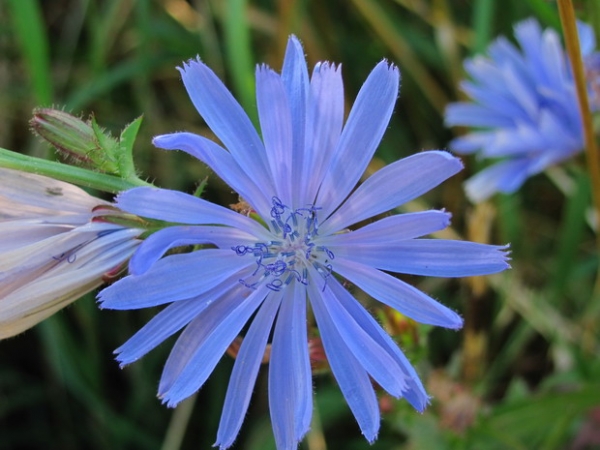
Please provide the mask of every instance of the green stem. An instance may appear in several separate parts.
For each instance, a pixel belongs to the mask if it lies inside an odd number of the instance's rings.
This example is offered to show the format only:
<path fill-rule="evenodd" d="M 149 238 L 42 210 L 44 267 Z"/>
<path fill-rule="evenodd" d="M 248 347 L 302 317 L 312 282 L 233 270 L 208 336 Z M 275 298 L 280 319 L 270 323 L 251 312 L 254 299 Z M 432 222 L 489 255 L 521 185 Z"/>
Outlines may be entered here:
<path fill-rule="evenodd" d="M 172 415 L 171 420 L 168 426 L 166 435 L 160 450 L 179 450 L 185 434 L 197 397 L 197 393 L 196 393 L 179 404 Z"/>
<path fill-rule="evenodd" d="M 18 170 L 50 177 L 82 186 L 113 193 L 117 193 L 134 187 L 143 186 L 152 186 L 152 185 L 140 179 L 126 180 L 110 175 L 95 172 L 85 169 L 69 165 L 43 159 L 20 154 L 6 149 L 0 148 L 0 167 Z"/>

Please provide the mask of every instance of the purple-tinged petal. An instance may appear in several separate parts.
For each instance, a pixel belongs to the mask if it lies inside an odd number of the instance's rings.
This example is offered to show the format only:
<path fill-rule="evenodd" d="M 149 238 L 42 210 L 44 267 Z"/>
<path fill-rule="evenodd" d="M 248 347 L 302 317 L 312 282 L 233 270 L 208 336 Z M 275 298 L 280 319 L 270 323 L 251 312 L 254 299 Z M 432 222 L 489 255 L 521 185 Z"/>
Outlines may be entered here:
<path fill-rule="evenodd" d="M 263 241 L 270 236 L 266 233 L 266 229 L 255 221 L 231 210 L 207 201 L 182 192 L 164 189 L 140 187 L 121 192 L 116 199 L 116 205 L 126 211 L 144 217 L 171 222 L 196 225 L 209 224 L 232 226 L 252 233 Z"/>
<path fill-rule="evenodd" d="M 461 327 L 463 322 L 459 315 L 412 286 L 392 276 L 371 267 L 341 258 L 335 258 L 334 271 L 356 285 L 366 293 L 375 299 L 387 305 L 405 315 L 419 322 L 448 328 L 457 329 Z"/>
<path fill-rule="evenodd" d="M 465 70 L 472 79 L 483 86 L 493 91 L 504 91 L 505 83 L 502 74 L 497 68 L 496 64 L 488 58 L 478 54 L 474 58 L 465 60 L 464 65 Z M 521 58 L 514 46 L 500 38 L 490 45 L 490 53 L 494 47 L 498 49 L 498 53 L 506 54 L 507 53 L 514 53 L 516 57 Z M 511 64 L 505 64 L 504 67 L 511 67 Z"/>
<path fill-rule="evenodd" d="M 303 207 L 310 203 L 314 205 L 319 187 L 334 155 L 341 134 L 344 117 L 344 94 L 341 67 L 328 63 L 321 63 L 315 66 L 311 80 L 310 91 L 310 99 L 307 114 L 306 148 L 302 165 L 302 178 L 293 186 L 303 186 L 303 189 L 297 189 L 301 196 L 299 206 Z"/>
<path fill-rule="evenodd" d="M 133 229 L 125 229 L 117 225 L 97 222 L 92 222 L 75 228 L 69 232 L 62 233 L 39 241 L 22 248 L 13 249 L 3 253 L 0 259 L 0 300 L 3 309 L 8 307 L 8 297 L 23 288 L 35 289 L 40 280 L 47 276 L 57 276 L 63 272 L 74 271 L 91 261 L 97 260 L 97 267 L 89 270 L 95 274 L 99 284 L 103 274 L 118 266 L 127 259 L 139 243 L 135 238 L 141 234 L 141 230 Z M 101 262 L 110 252 L 111 247 L 124 241 L 132 244 L 131 251 L 123 252 L 122 256 L 116 255 L 111 267 L 100 272 Z M 19 299 L 27 298 L 26 294 L 20 297 L 15 294 L 16 307 L 19 308 Z M 67 276 L 65 282 L 74 286 L 78 284 L 73 277 L 70 284 Z M 24 306 L 31 303 L 20 300 Z"/>
<path fill-rule="evenodd" d="M 399 398 L 406 387 L 406 382 L 403 372 L 385 348 L 381 347 L 352 317 L 340 304 L 334 293 L 327 286 L 322 291 L 320 296 L 310 299 L 314 309 L 324 309 L 324 314 L 328 315 L 342 338 L 350 350 L 375 381 L 392 396 Z M 318 278 L 318 274 L 314 273 L 312 275 Z"/>
<path fill-rule="evenodd" d="M 117 355 L 117 361 L 123 366 L 136 361 L 186 325 L 205 309 L 214 301 L 232 290 L 232 286 L 236 287 L 237 279 L 233 276 L 228 282 L 224 282 L 204 294 L 192 299 L 175 302 L 165 308 L 155 316 L 141 329 L 115 351 Z"/>
<path fill-rule="evenodd" d="M 529 76 L 533 76 L 534 84 L 543 84 L 547 82 L 542 56 L 542 31 L 538 22 L 534 19 L 527 19 L 515 25 L 514 30 L 515 36 L 523 52 L 525 63 L 528 67 Z"/>
<path fill-rule="evenodd" d="M 43 272 L 35 274 L 34 278 L 25 283 L 19 278 L 8 283 L 0 299 L 0 339 L 12 336 L 34 325 L 83 295 L 102 284 L 102 276 L 120 265 L 132 253 L 139 242 L 134 239 L 139 234 L 139 230 L 122 228 L 95 239 L 89 239 L 67 258 L 52 262 L 52 266 Z M 17 273 L 12 277 L 23 277 L 26 275 Z M 91 228 L 100 224 L 89 224 Z"/>
<path fill-rule="evenodd" d="M 464 102 L 457 102 L 447 105 L 445 112 L 445 123 L 449 126 L 491 127 L 496 127 L 511 126 L 514 124 L 513 119 L 498 112 L 492 111 L 482 105 Z"/>
<path fill-rule="evenodd" d="M 24 220 L 18 220 L 7 222 L 0 222 L 0 253 L 2 253 L 4 261 L 6 262 L 5 254 L 14 251 L 19 251 L 29 246 L 34 246 L 40 242 L 49 239 L 55 239 L 55 236 L 75 230 L 75 225 L 71 225 L 62 223 L 43 223 L 47 221 L 40 219 L 26 219 Z M 3 264 L 0 263 L 0 270 Z"/>
<path fill-rule="evenodd" d="M 491 137 L 482 149 L 479 156 L 489 158 L 509 157 L 513 158 L 518 157 L 529 156 L 538 153 L 547 146 L 544 138 L 539 129 L 528 124 L 524 124 L 509 128 L 503 128 L 496 131 Z"/>
<path fill-rule="evenodd" d="M 219 226 L 174 226 L 159 230 L 145 239 L 131 259 L 129 265 L 129 273 L 133 275 L 142 275 L 169 250 L 175 247 L 192 245 L 207 244 L 212 244 L 222 249 L 230 249 L 242 243 L 251 243 L 257 239 L 254 236 L 241 230 L 234 228 Z"/>
<path fill-rule="evenodd" d="M 273 323 L 283 296 L 279 293 L 271 293 L 268 299 L 263 303 L 244 338 L 238 354 L 235 363 L 229 382 L 218 431 L 217 440 L 214 446 L 218 446 L 222 450 L 226 449 L 232 445 L 240 429 L 247 411 L 253 390 Z"/>
<path fill-rule="evenodd" d="M 214 302 L 188 325 L 177 341 L 166 363 L 159 387 L 159 397 L 170 407 L 174 407 L 180 402 L 194 393 L 203 385 L 228 347 L 263 301 L 270 291 L 264 285 L 259 287 L 244 298 L 243 294 L 249 294 L 247 289 L 241 289 L 238 295 L 231 294 Z"/>
<path fill-rule="evenodd" d="M 508 92 L 513 101 L 520 107 L 523 113 L 512 116 L 508 114 L 505 115 L 512 119 L 513 126 L 517 126 L 525 124 L 530 125 L 535 123 L 535 119 L 540 109 L 540 105 L 539 96 L 535 88 L 532 88 L 530 81 L 519 74 L 519 72 L 512 67 L 497 69 L 502 73 L 505 85 L 504 91 Z"/>
<path fill-rule="evenodd" d="M 416 154 L 388 165 L 376 172 L 359 187 L 330 218 L 320 225 L 320 233 L 327 234 L 342 229 L 348 226 L 399 206 L 427 192 L 463 168 L 461 161 L 450 154 L 442 151 L 429 151 Z"/>
<path fill-rule="evenodd" d="M 269 404 L 272 424 L 277 448 L 295 448 L 299 442 L 309 429 L 312 415 L 312 380 L 308 349 L 308 344 L 306 310 L 306 292 L 305 287 L 293 281 L 285 293 L 275 328 L 271 351 L 269 369 Z"/>
<path fill-rule="evenodd" d="M 206 164 L 226 183 L 234 190 L 253 208 L 261 215 L 269 214 L 270 209 L 272 192 L 264 192 L 261 185 L 256 185 L 248 170 L 243 170 L 230 153 L 212 141 L 196 134 L 184 132 L 155 136 L 152 142 L 155 146 L 168 150 L 181 150 L 197 158 Z"/>
<path fill-rule="evenodd" d="M 268 166 L 264 145 L 247 115 L 239 104 L 211 69 L 199 60 L 190 60 L 180 70 L 184 84 L 195 107 L 207 124 L 233 156 L 241 168 L 250 174 L 260 178 L 263 192 L 274 192 L 273 178 Z"/>
<path fill-rule="evenodd" d="M 596 43 L 595 34 L 593 28 L 589 25 L 581 21 L 577 21 L 577 25 L 578 33 L 580 44 L 581 52 L 583 57 L 590 55 L 596 47 Z"/>
<path fill-rule="evenodd" d="M 327 247 L 349 247 L 345 250 L 350 253 L 355 245 L 386 245 L 426 235 L 444 229 L 450 225 L 451 214 L 444 211 L 432 210 L 420 212 L 401 214 L 387 217 L 350 232 L 325 236 L 318 240 L 319 245 Z"/>
<path fill-rule="evenodd" d="M 398 93 L 400 76 L 398 69 L 394 66 L 382 61 L 374 68 L 360 90 L 341 135 L 334 155 L 320 188 L 316 204 L 323 208 L 323 217 L 327 217 L 348 195 L 360 179 L 380 142 L 390 119 Z"/>
<path fill-rule="evenodd" d="M 485 147 L 488 143 L 493 141 L 495 136 L 495 132 L 483 131 L 484 132 L 476 131 L 454 139 L 450 142 L 449 147 L 452 151 L 461 154 L 472 154 Z"/>
<path fill-rule="evenodd" d="M 568 62 L 565 57 L 563 49 L 558 34 L 552 30 L 545 30 L 543 37 L 543 42 L 541 55 L 543 59 L 544 68 L 548 79 L 550 89 L 560 91 L 562 87 L 571 82 L 572 78 L 568 66 Z"/>
<path fill-rule="evenodd" d="M 264 65 L 256 68 L 256 95 L 259 117 L 267 158 L 274 181 L 277 195 L 284 204 L 290 205 L 292 200 L 292 167 L 297 167 L 297 162 L 293 160 L 295 155 L 293 151 L 292 120 L 290 108 L 282 78 L 271 69 Z"/>
<path fill-rule="evenodd" d="M 531 163 L 530 159 L 522 158 L 520 159 L 508 160 L 497 163 L 483 170 L 467 180 L 464 185 L 467 196 L 472 202 L 477 203 L 481 202 L 498 192 L 511 193 L 517 190 L 525 181 L 529 175 L 529 166 Z"/>
<path fill-rule="evenodd" d="M 465 241 L 434 239 L 412 239 L 401 242 L 393 242 L 372 244 L 368 242 L 362 245 L 359 241 L 353 246 L 328 246 L 329 250 L 338 258 L 342 258 L 383 270 L 401 273 L 417 275 L 443 277 L 459 277 L 484 275 L 496 273 L 511 268 L 507 262 L 506 246 L 496 246 Z"/>
<path fill-rule="evenodd" d="M 310 130 L 307 135 L 306 125 L 309 84 L 308 71 L 302 46 L 296 36 L 291 36 L 288 41 L 281 75 L 291 110 L 291 120 L 293 140 L 292 145 L 292 155 L 291 160 L 293 169 L 291 174 L 292 196 L 292 204 L 294 208 L 305 205 L 301 199 L 304 194 L 304 189 L 298 189 L 297 186 L 306 186 L 302 171 L 295 168 L 305 167 L 305 159 L 310 156 L 305 147 L 305 136 L 310 136 Z"/>
<path fill-rule="evenodd" d="M 232 250 L 207 249 L 185 254 L 170 255 L 156 262 L 150 270 L 140 276 L 130 275 L 120 280 L 103 290 L 98 297 L 101 308 L 122 310 L 131 309 L 136 309 L 164 304 L 175 301 L 190 299 L 202 294 L 217 286 L 233 275 L 242 271 L 254 265 L 253 261 L 238 257 Z"/>
<path fill-rule="evenodd" d="M 368 374 L 356 357 L 350 350 L 334 324 L 331 317 L 324 306 L 324 302 L 321 297 L 321 293 L 312 283 L 309 287 L 309 294 L 315 317 L 321 336 L 324 349 L 332 371 L 349 406 L 360 427 L 361 431 L 367 440 L 371 443 L 376 439 L 379 429 L 380 417 L 379 406 Z"/>
<path fill-rule="evenodd" d="M 407 388 L 402 394 L 411 404 L 417 411 L 422 412 L 429 402 L 429 398 L 415 370 L 394 341 L 390 337 L 364 308 L 335 278 L 328 281 L 328 285 L 338 300 L 340 304 L 353 318 L 381 347 L 386 349 L 403 371 L 406 378 Z"/>
<path fill-rule="evenodd" d="M 483 86 L 467 81 L 460 83 L 461 90 L 467 94 L 472 99 L 476 102 L 500 115 L 511 117 L 528 117 L 527 110 L 521 107 L 520 103 L 512 95 L 508 95 L 506 91 L 497 91 L 489 89 L 487 86 Z"/>

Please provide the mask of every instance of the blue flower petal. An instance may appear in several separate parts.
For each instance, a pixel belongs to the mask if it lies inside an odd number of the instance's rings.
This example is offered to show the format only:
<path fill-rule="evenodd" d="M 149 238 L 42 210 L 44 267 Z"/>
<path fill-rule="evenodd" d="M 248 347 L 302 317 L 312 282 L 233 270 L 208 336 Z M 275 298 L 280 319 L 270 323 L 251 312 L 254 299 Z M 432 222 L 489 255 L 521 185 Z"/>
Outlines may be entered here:
<path fill-rule="evenodd" d="M 275 192 L 272 175 L 270 172 L 264 147 L 256 130 L 245 112 L 214 72 L 199 60 L 190 60 L 180 70 L 184 84 L 195 107 L 211 129 L 230 152 L 242 169 L 255 176 L 260 176 L 263 192 Z"/>
<path fill-rule="evenodd" d="M 290 107 L 281 77 L 271 69 L 264 65 L 256 67 L 256 97 L 260 123 L 269 166 L 274 178 L 275 186 L 277 195 L 284 204 L 290 205 L 292 200 L 292 168 L 298 165 L 294 160 L 292 128 L 292 121 Z"/>
<path fill-rule="evenodd" d="M 476 131 L 454 139 L 450 142 L 449 147 L 452 151 L 461 154 L 471 154 L 486 147 L 486 144 L 493 141 L 495 137 L 495 133 L 486 131 Z"/>
<path fill-rule="evenodd" d="M 137 276 L 131 275 L 120 280 L 103 290 L 98 296 L 101 308 L 122 310 L 135 309 L 159 305 L 175 301 L 193 298 L 215 287 L 233 275 L 255 265 L 253 261 L 237 257 L 232 250 L 207 249 L 185 254 L 172 255 L 164 258 L 155 263 L 151 269 L 142 275 Z"/>
<path fill-rule="evenodd" d="M 513 119 L 495 111 L 489 109 L 482 105 L 464 102 L 457 102 L 448 105 L 445 112 L 445 123 L 449 126 L 495 127 L 512 126 L 514 123 Z"/>
<path fill-rule="evenodd" d="M 304 190 L 296 187 L 305 185 L 302 171 L 297 169 L 304 166 L 303 161 L 310 155 L 305 146 L 306 126 L 309 84 L 308 71 L 302 46 L 296 36 L 291 36 L 288 41 L 281 75 L 291 110 L 292 140 L 292 151 L 291 163 L 293 167 L 291 180 L 292 186 L 297 188 L 292 190 L 292 207 L 304 206 L 305 201 L 300 198 L 304 195 Z"/>
<path fill-rule="evenodd" d="M 115 351 L 119 363 L 123 366 L 136 361 L 172 335 L 184 327 L 214 301 L 232 289 L 231 285 L 238 280 L 232 279 L 230 283 L 222 283 L 215 288 L 196 298 L 172 303 L 155 316 L 133 336 Z"/>
<path fill-rule="evenodd" d="M 444 229 L 450 225 L 451 214 L 444 211 L 432 210 L 420 212 L 402 214 L 386 217 L 351 232 L 325 236 L 319 240 L 319 244 L 328 248 L 335 246 L 343 247 L 348 246 L 348 252 L 355 245 L 388 245 L 396 242 L 423 236 Z"/>
<path fill-rule="evenodd" d="M 297 189 L 301 194 L 300 207 L 315 203 L 318 190 L 334 155 L 341 134 L 344 117 L 344 94 L 341 67 L 325 62 L 315 66 L 311 79 L 310 90 L 310 100 L 307 113 L 307 119 L 306 147 L 301 168 L 302 178 L 293 186 L 303 186 L 303 189 Z"/>
<path fill-rule="evenodd" d="M 388 125 L 398 92 L 400 75 L 398 69 L 394 66 L 389 65 L 386 61 L 382 61 L 373 70 L 363 85 L 356 99 L 342 133 L 333 158 L 320 188 L 316 204 L 323 208 L 323 217 L 327 217 L 348 195 L 360 179 L 379 144 L 384 132 Z"/>
<path fill-rule="evenodd" d="M 357 300 L 335 279 L 328 280 L 328 285 L 338 300 L 340 304 L 367 333 L 383 348 L 394 358 L 405 374 L 407 387 L 402 396 L 408 400 L 415 409 L 422 412 L 429 402 L 429 398 L 415 370 L 394 341 L 391 338 Z"/>
<path fill-rule="evenodd" d="M 392 276 L 371 267 L 341 258 L 336 257 L 334 271 L 356 285 L 370 296 L 418 322 L 455 329 L 462 327 L 463 320 L 453 311 L 437 302 L 422 292 L 410 285 Z"/>
<path fill-rule="evenodd" d="M 529 168 L 531 163 L 530 159 L 520 158 L 521 159 L 507 160 L 495 164 L 490 167 L 485 169 L 467 180 L 464 185 L 467 196 L 472 202 L 477 203 L 485 200 L 497 192 L 511 193 L 517 190 L 525 181 L 530 174 Z"/>
<path fill-rule="evenodd" d="M 476 102 L 502 116 L 512 118 L 513 124 L 519 120 L 527 120 L 528 116 L 532 111 L 528 108 L 532 107 L 537 108 L 536 102 L 531 102 L 532 98 L 528 90 L 524 90 L 526 95 L 525 99 L 530 101 L 521 102 L 522 99 L 518 97 L 514 91 L 494 89 L 467 81 L 461 83 L 461 89 Z M 507 72 L 506 77 L 511 76 Z"/>
<path fill-rule="evenodd" d="M 256 238 L 252 235 L 236 228 L 217 226 L 174 226 L 162 229 L 154 233 L 144 240 L 131 259 L 129 265 L 129 273 L 133 275 L 140 275 L 144 273 L 169 250 L 175 247 L 182 246 L 205 244 L 212 244 L 222 249 L 231 249 L 242 242 L 249 243 L 253 242 Z"/>
<path fill-rule="evenodd" d="M 419 153 L 392 163 L 379 170 L 362 184 L 331 217 L 321 224 L 320 233 L 327 234 L 342 229 L 348 226 L 399 206 L 425 193 L 462 169 L 462 162 L 450 154 L 442 151 L 430 151 Z"/>
<path fill-rule="evenodd" d="M 325 352 L 332 371 L 349 406 L 365 438 L 371 443 L 377 438 L 380 419 L 379 406 L 368 374 L 356 357 L 350 350 L 334 324 L 331 317 L 324 306 L 320 291 L 313 288 L 310 297 Z"/>
<path fill-rule="evenodd" d="M 587 56 L 592 53 L 596 46 L 596 41 L 594 31 L 591 26 L 580 21 L 577 21 L 577 25 L 578 33 L 580 44 L 581 52 L 583 56 Z"/>
<path fill-rule="evenodd" d="M 232 293 L 214 302 L 188 325 L 177 341 L 165 365 L 159 386 L 159 397 L 170 407 L 174 407 L 180 402 L 194 393 L 202 386 L 228 347 L 263 301 L 269 290 L 265 286 L 260 286 L 244 298 L 241 294 L 248 291 L 242 290 L 237 294 Z"/>
<path fill-rule="evenodd" d="M 306 288 L 298 283 L 294 283 L 286 292 L 277 320 L 273 337 L 269 367 L 269 407 L 274 434 L 277 447 L 282 449 L 295 448 L 299 442 L 309 429 L 312 415 L 312 378 L 308 352 L 308 344 L 306 310 Z"/>
<path fill-rule="evenodd" d="M 397 398 L 401 397 L 407 386 L 405 377 L 401 368 L 387 350 L 383 347 L 366 331 L 361 327 L 348 312 L 341 306 L 339 301 L 327 285 L 318 296 L 312 282 L 311 303 L 314 310 L 319 310 L 321 314 L 328 315 L 339 334 L 350 350 L 373 379 L 391 395 Z M 316 278 L 321 278 L 315 273 Z"/>
<path fill-rule="evenodd" d="M 248 170 L 244 170 L 229 153 L 213 141 L 192 133 L 182 132 L 156 136 L 152 141 L 155 146 L 168 150 L 182 150 L 204 162 L 226 183 L 233 189 L 261 215 L 266 215 L 270 212 L 272 192 L 263 192 L 262 186 L 255 183 Z"/>
<path fill-rule="evenodd" d="M 267 300 L 263 303 L 244 338 L 235 362 L 228 386 L 224 405 L 219 425 L 216 445 L 222 450 L 232 445 L 240 429 L 247 411 L 253 390 L 273 323 L 283 296 L 279 293 L 271 293 Z"/>
<path fill-rule="evenodd" d="M 329 250 L 335 254 L 336 262 L 339 257 L 383 270 L 401 273 L 417 275 L 443 277 L 460 277 L 492 274 L 508 269 L 506 247 L 489 245 L 466 241 L 434 239 L 413 239 L 400 242 L 385 242 L 374 244 L 370 241 L 366 241 L 363 245 L 358 239 L 353 246 L 328 246 Z"/>
<path fill-rule="evenodd" d="M 252 233 L 260 239 L 265 240 L 269 238 L 265 228 L 254 220 L 218 205 L 182 192 L 164 189 L 140 187 L 121 192 L 116 199 L 116 205 L 125 211 L 145 217 L 160 220 L 185 224 L 215 224 L 232 226 Z"/>
<path fill-rule="evenodd" d="M 465 63 L 465 68 L 473 81 L 460 84 L 474 102 L 459 102 L 448 105 L 445 119 L 447 124 L 475 127 L 488 127 L 485 131 L 476 130 L 469 135 L 454 140 L 451 146 L 454 150 L 465 153 L 479 152 L 479 157 L 507 157 L 507 160 L 485 170 L 465 184 L 468 196 L 474 201 L 482 201 L 497 192 L 511 193 L 520 187 L 526 178 L 542 171 L 551 165 L 571 157 L 583 149 L 583 134 L 573 78 L 566 53 L 563 49 L 557 32 L 550 29 L 543 30 L 535 19 L 529 19 L 515 25 L 515 36 L 520 48 L 513 45 L 505 38 L 498 38 L 488 48 L 489 57 L 479 56 Z M 593 57 L 592 51 L 595 39 L 590 27 L 579 26 L 585 42 L 582 51 L 585 57 Z"/>

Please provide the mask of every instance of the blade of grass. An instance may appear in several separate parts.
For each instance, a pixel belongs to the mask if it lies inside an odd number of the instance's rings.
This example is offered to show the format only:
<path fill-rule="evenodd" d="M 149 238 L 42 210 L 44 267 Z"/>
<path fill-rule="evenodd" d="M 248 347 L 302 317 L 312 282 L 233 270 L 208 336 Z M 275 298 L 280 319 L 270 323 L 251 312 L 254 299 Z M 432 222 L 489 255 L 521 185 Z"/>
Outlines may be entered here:
<path fill-rule="evenodd" d="M 580 174 L 576 182 L 576 186 L 572 194 L 567 198 L 562 220 L 560 235 L 558 242 L 556 266 L 550 288 L 552 295 L 551 303 L 556 305 L 556 302 L 564 293 L 567 282 L 572 272 L 575 268 L 574 261 L 586 227 L 586 219 L 585 215 L 590 199 L 590 184 L 589 179 L 586 174 Z"/>
<path fill-rule="evenodd" d="M 38 1 L 32 0 L 25 1 L 21 0 L 8 0 L 7 4 L 13 24 L 29 74 L 36 105 L 50 106 L 53 96 L 48 39 L 43 21 L 40 7 Z"/>
<path fill-rule="evenodd" d="M 231 74 L 234 88 L 243 107 L 255 124 L 257 123 L 255 109 L 255 101 L 253 59 L 250 40 L 249 27 L 247 17 L 247 0 L 227 0 L 224 18 L 226 60 L 228 68 L 228 73 Z"/>
<path fill-rule="evenodd" d="M 437 82 L 429 73 L 425 66 L 421 63 L 409 44 L 399 30 L 396 24 L 392 20 L 389 14 L 386 13 L 378 2 L 374 0 L 352 0 L 352 2 L 360 13 L 369 23 L 380 38 L 387 46 L 397 60 L 402 69 L 409 73 L 422 92 L 424 96 L 437 111 L 442 114 L 446 105 L 449 101 L 444 91 Z"/>
<path fill-rule="evenodd" d="M 197 393 L 185 400 L 175 408 L 168 426 L 164 441 L 162 442 L 161 450 L 179 450 L 183 441 L 197 397 Z"/>
<path fill-rule="evenodd" d="M 495 0 L 480 0 L 473 3 L 472 26 L 474 31 L 473 48 L 472 46 L 473 53 L 483 53 L 485 50 L 490 40 L 492 34 L 492 30 L 491 26 L 494 20 L 494 10 Z"/>

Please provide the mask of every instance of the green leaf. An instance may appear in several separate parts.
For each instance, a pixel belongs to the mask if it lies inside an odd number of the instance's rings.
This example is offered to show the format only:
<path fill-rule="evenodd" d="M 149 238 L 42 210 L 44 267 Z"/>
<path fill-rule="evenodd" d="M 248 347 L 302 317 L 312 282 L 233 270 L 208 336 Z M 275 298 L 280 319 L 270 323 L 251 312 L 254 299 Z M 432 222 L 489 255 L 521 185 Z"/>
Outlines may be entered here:
<path fill-rule="evenodd" d="M 38 1 L 30 0 L 9 0 L 7 4 L 18 39 L 25 62 L 27 66 L 36 103 L 48 106 L 52 101 L 52 88 L 48 40 L 40 6 Z"/>
<path fill-rule="evenodd" d="M 121 176 L 126 179 L 136 178 L 136 174 L 133 159 L 133 149 L 137 135 L 144 116 L 140 116 L 125 127 L 120 136 L 119 145 L 118 163 Z"/>
<path fill-rule="evenodd" d="M 600 403 L 600 384 L 592 383 L 568 392 L 548 392 L 542 395 L 522 399 L 499 406 L 486 418 L 481 419 L 478 427 L 473 430 L 472 441 L 469 448 L 499 448 L 487 445 L 493 442 L 501 442 L 508 446 L 502 448 L 562 448 L 556 446 L 565 443 L 567 426 L 566 421 L 570 424 L 579 416 L 585 413 L 592 407 Z M 554 431 L 558 429 L 566 431 L 558 435 Z M 543 442 L 548 447 L 541 447 Z"/>

